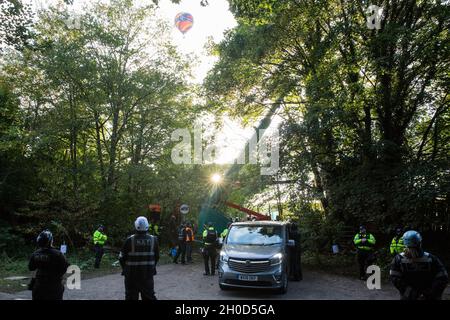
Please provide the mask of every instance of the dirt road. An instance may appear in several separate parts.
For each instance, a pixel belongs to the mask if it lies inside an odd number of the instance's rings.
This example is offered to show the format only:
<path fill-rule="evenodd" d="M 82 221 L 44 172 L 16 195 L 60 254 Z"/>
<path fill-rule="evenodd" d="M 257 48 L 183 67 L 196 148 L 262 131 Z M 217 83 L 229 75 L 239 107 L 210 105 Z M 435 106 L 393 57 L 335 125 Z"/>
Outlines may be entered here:
<path fill-rule="evenodd" d="M 397 291 L 390 285 L 384 285 L 381 290 L 368 290 L 364 282 L 359 280 L 340 276 L 311 271 L 305 271 L 304 280 L 300 282 L 290 282 L 288 294 L 280 295 L 270 291 L 258 290 L 240 290 L 223 291 L 219 289 L 217 276 L 203 276 L 202 264 L 190 265 L 177 265 L 171 264 L 159 266 L 158 273 L 155 277 L 155 289 L 157 298 L 166 300 L 177 299 L 189 300 L 194 299 L 198 300 L 209 299 L 217 300 L 248 299 L 325 299 L 340 300 L 344 299 L 359 300 L 398 299 Z M 124 289 L 123 278 L 119 273 L 96 278 L 82 280 L 80 290 L 65 290 L 64 299 L 71 300 L 102 300 L 119 300 L 124 299 Z M 0 299 L 31 299 L 31 294 L 28 290 L 13 295 L 0 293 Z"/>

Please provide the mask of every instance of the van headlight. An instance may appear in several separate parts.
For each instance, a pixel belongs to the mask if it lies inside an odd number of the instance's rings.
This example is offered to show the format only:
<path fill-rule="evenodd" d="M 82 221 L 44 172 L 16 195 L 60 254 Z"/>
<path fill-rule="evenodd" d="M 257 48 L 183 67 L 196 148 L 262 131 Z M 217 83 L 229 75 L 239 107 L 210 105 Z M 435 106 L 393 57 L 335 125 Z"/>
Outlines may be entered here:
<path fill-rule="evenodd" d="M 227 263 L 229 258 L 227 254 L 223 251 L 221 251 L 220 254 L 220 261 L 222 261 L 226 263 Z"/>
<path fill-rule="evenodd" d="M 283 260 L 283 255 L 282 253 L 278 253 L 274 255 L 270 260 L 271 267 L 272 266 L 273 266 L 281 264 Z"/>

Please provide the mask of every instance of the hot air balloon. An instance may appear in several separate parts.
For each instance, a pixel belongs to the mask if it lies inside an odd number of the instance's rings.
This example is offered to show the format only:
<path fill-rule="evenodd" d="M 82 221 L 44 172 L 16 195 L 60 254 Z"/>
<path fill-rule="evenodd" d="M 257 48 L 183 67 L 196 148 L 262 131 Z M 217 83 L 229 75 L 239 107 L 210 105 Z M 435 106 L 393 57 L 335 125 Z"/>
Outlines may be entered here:
<path fill-rule="evenodd" d="M 183 33 L 183 35 L 192 28 L 193 24 L 193 17 L 191 14 L 183 12 L 179 13 L 178 13 L 175 18 L 175 25 L 179 30 L 179 31 Z"/>

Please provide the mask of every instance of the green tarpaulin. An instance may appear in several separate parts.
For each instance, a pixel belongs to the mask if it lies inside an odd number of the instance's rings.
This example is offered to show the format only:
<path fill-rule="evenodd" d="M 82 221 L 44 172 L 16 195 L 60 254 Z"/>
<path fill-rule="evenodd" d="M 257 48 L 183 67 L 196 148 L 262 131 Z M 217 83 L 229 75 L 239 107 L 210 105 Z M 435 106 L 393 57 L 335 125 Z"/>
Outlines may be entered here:
<path fill-rule="evenodd" d="M 231 219 L 225 216 L 224 213 L 216 208 L 208 206 L 203 206 L 200 212 L 198 224 L 198 233 L 202 233 L 204 229 L 203 226 L 209 222 L 212 222 L 216 230 L 220 234 L 224 230 L 231 221 Z"/>

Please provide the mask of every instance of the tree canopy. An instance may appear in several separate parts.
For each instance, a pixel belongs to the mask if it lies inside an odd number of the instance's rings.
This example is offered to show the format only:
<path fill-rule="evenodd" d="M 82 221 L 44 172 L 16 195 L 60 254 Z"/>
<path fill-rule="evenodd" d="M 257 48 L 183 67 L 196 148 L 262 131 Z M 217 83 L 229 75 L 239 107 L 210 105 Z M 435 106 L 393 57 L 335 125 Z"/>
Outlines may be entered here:
<path fill-rule="evenodd" d="M 277 112 L 284 120 L 282 127 L 282 171 L 286 178 L 296 182 L 289 186 L 291 210 L 299 214 L 314 207 L 317 200 L 328 220 L 354 226 L 359 223 L 372 223 L 385 232 L 400 224 L 427 229 L 448 229 L 449 187 L 449 52 L 449 5 L 443 2 L 419 1 L 312 1 L 230 0 L 231 7 L 240 25 L 229 31 L 224 41 L 211 47 L 211 51 L 220 58 L 205 82 L 205 88 L 210 94 L 210 105 L 220 111 L 251 119 L 263 115 L 281 97 L 282 103 Z M 383 10 L 380 29 L 370 29 L 366 25 L 368 4 L 379 5 Z"/>

